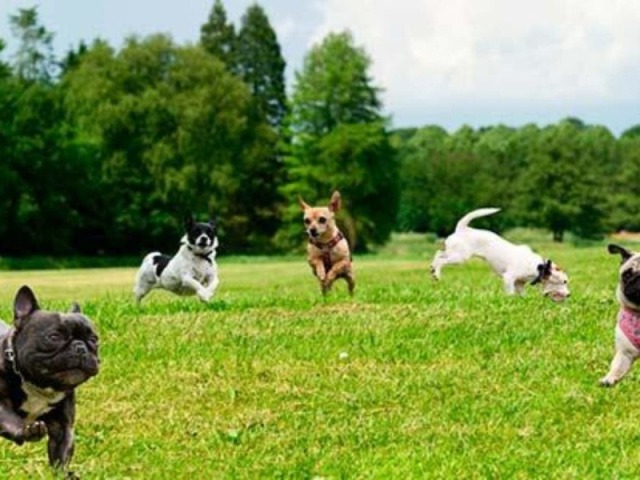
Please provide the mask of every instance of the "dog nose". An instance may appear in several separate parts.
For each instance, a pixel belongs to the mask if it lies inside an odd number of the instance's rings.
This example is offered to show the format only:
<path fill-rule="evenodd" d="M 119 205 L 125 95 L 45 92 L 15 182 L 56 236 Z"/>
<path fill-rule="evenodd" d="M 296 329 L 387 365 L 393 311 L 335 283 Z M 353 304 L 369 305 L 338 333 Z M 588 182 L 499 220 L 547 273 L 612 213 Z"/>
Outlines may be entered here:
<path fill-rule="evenodd" d="M 73 348 L 75 354 L 83 356 L 87 354 L 88 351 L 86 346 L 83 342 L 79 341 L 73 343 L 75 343 L 75 344 Z"/>
<path fill-rule="evenodd" d="M 311 235 L 315 237 L 316 235 L 317 237 L 318 232 L 316 228 L 314 227 L 309 230 L 309 231 Z"/>

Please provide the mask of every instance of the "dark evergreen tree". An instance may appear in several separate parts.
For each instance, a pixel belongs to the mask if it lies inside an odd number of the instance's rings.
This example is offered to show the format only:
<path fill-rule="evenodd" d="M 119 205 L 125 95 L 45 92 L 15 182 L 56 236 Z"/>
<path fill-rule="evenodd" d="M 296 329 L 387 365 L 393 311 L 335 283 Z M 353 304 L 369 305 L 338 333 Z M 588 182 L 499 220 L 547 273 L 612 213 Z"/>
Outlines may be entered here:
<path fill-rule="evenodd" d="M 201 26 L 201 32 L 200 41 L 203 48 L 209 53 L 217 57 L 224 62 L 230 71 L 235 71 L 236 65 L 235 53 L 236 47 L 236 36 L 234 26 L 227 21 L 227 14 L 221 0 L 215 0 L 214 4 L 208 18 L 207 22 Z"/>
<path fill-rule="evenodd" d="M 263 9 L 256 3 L 248 8 L 241 21 L 241 26 L 238 34 L 236 58 L 237 72 L 251 90 L 258 113 L 265 118 L 272 127 L 279 129 L 287 112 L 284 70 L 286 65 L 275 33 Z"/>

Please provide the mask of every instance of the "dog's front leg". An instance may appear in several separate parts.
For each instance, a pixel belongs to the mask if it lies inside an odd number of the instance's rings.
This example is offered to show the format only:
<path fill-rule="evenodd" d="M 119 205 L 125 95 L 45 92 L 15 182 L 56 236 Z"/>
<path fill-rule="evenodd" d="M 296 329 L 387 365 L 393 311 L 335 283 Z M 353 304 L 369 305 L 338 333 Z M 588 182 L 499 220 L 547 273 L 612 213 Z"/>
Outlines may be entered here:
<path fill-rule="evenodd" d="M 193 290 L 200 299 L 204 302 L 208 302 L 212 294 L 196 280 L 194 278 L 187 275 L 183 275 L 182 280 L 183 286 L 187 287 Z"/>
<path fill-rule="evenodd" d="M 74 450 L 73 422 L 75 415 L 75 401 L 72 393 L 65 401 L 64 405 L 61 405 L 52 412 L 45 418 L 48 434 L 48 456 L 51 467 L 62 469 L 67 467 L 71 460 Z"/>
<path fill-rule="evenodd" d="M 508 295 L 513 295 L 517 293 L 516 284 L 516 279 L 512 276 L 508 274 L 504 274 L 502 278 L 503 278 L 503 280 L 505 291 Z"/>
<path fill-rule="evenodd" d="M 25 442 L 37 441 L 41 439 L 46 435 L 47 431 L 45 423 L 41 421 L 37 421 L 33 423 L 28 424 L 12 410 L 5 405 L 0 405 L 0 436 L 4 437 L 14 442 L 20 446 Z"/>
<path fill-rule="evenodd" d="M 601 386 L 609 387 L 614 385 L 620 381 L 629 371 L 633 363 L 634 359 L 628 355 L 621 351 L 616 351 L 609 370 L 608 374 L 599 381 Z"/>
<path fill-rule="evenodd" d="M 326 273 L 323 260 L 321 259 L 313 259 L 308 261 L 309 263 L 315 275 L 316 275 L 320 282 L 324 282 L 326 278 Z"/>
<path fill-rule="evenodd" d="M 626 336 L 618 325 L 615 331 L 615 354 L 610 366 L 608 374 L 600 380 L 600 385 L 607 387 L 613 386 L 621 380 L 629 371 L 633 363 L 640 353 Z"/>
<path fill-rule="evenodd" d="M 206 285 L 205 289 L 209 298 L 213 297 L 214 294 L 220 282 L 218 277 L 216 276 L 218 275 L 208 275 L 206 279 L 205 280 L 205 285 Z"/>

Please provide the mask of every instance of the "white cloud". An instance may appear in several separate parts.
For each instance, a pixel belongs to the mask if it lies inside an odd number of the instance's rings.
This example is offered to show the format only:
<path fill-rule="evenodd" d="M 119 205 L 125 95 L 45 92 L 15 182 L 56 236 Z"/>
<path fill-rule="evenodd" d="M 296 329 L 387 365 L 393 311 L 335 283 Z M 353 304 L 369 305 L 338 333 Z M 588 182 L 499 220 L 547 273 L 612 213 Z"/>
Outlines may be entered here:
<path fill-rule="evenodd" d="M 358 44 L 363 45 L 372 58 L 374 80 L 386 90 L 385 101 L 389 110 L 394 111 L 421 103 L 425 105 L 443 105 L 449 103 L 465 103 L 489 105 L 496 102 L 522 104 L 584 104 L 601 105 L 614 102 L 640 102 L 640 2 L 625 0 L 531 0 L 322 0 L 322 20 L 313 37 L 315 42 L 330 31 L 351 30 Z"/>

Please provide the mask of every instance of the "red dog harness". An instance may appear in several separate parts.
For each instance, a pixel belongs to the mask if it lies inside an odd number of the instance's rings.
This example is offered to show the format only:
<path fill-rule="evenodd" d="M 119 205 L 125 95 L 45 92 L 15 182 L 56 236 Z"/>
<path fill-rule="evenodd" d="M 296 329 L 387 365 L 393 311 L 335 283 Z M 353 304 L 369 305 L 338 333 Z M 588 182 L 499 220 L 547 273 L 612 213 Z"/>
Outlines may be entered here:
<path fill-rule="evenodd" d="M 636 348 L 640 349 L 640 312 L 634 311 L 624 307 L 620 309 L 618 316 L 618 324 L 622 331 L 629 340 Z"/>
<path fill-rule="evenodd" d="M 326 243 L 322 243 L 315 240 L 309 237 L 309 243 L 321 250 L 322 254 L 322 258 L 326 273 L 330 270 L 332 266 L 331 257 L 331 251 L 344 237 L 342 233 L 338 232 L 330 241 Z"/>

